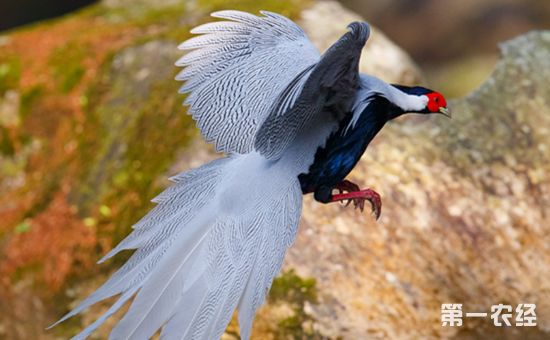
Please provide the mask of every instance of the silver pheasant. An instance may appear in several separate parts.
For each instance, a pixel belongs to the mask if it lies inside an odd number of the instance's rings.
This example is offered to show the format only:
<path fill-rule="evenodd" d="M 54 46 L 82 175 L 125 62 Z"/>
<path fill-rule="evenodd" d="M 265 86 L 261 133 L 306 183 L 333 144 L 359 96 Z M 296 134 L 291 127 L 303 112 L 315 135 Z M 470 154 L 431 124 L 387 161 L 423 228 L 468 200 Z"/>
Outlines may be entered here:
<path fill-rule="evenodd" d="M 220 11 L 211 16 L 230 20 L 205 24 L 191 31 L 202 35 L 188 40 L 178 47 L 183 50 L 193 50 L 177 61 L 176 65 L 185 67 L 175 79 L 185 81 L 179 93 L 189 93 L 185 101 L 204 138 L 227 156 L 171 178 L 175 183 L 152 201 L 159 204 L 134 226 L 134 231 L 103 258 L 100 263 L 125 249 L 138 249 L 129 261 L 102 286 L 59 322 L 63 321 L 102 299 L 120 294 L 120 298 L 107 312 L 73 339 L 84 339 L 136 293 L 130 309 L 112 331 L 109 339 L 148 339 L 162 326 L 161 339 L 220 339 L 237 307 L 241 339 L 249 339 L 256 310 L 263 305 L 274 278 L 280 271 L 287 248 L 294 242 L 302 209 L 302 194 L 313 193 L 318 202 L 352 201 L 362 209 L 365 201 L 369 200 L 378 217 L 381 207 L 380 197 L 370 189 L 362 191 L 344 178 L 358 161 L 370 142 L 386 122 L 406 112 L 449 114 L 443 96 L 426 88 L 389 85 L 377 78 L 357 72 L 362 49 L 369 36 L 369 24 L 357 22 L 348 25 L 349 30 L 322 57 L 300 28 L 288 19 L 275 13 L 263 12 L 261 17 L 237 11 Z M 340 189 L 340 194 L 332 194 L 333 189 Z"/>

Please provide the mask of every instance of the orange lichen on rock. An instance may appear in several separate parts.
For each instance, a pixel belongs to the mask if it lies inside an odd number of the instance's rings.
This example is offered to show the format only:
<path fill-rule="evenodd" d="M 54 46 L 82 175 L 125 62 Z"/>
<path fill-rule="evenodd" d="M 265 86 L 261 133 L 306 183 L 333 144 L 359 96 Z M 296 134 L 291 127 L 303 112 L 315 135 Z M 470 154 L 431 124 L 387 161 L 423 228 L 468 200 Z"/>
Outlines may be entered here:
<path fill-rule="evenodd" d="M 97 76 L 98 70 L 110 53 L 134 42 L 141 34 L 129 23 L 110 23 L 100 16 L 86 14 L 74 16 L 11 33 L 7 44 L 3 46 L 0 61 L 9 67 L 17 64 L 21 70 L 15 88 L 16 93 L 20 95 L 21 104 L 13 114 L 18 117 L 20 123 L 16 126 L 4 127 L 7 139 L 12 146 L 14 154 L 9 157 L 0 157 L 0 164 L 15 163 L 19 166 L 8 175 L 0 169 L 0 178 L 2 193 L 0 200 L 0 235 L 6 235 L 5 255 L 0 264 L 3 273 L 14 273 L 19 266 L 24 266 L 39 258 L 61 260 L 50 268 L 45 263 L 43 279 L 52 287 L 58 287 L 66 274 L 71 262 L 63 258 L 72 257 L 71 250 L 87 244 L 91 239 L 80 240 L 68 237 L 57 255 L 48 251 L 39 244 L 31 243 L 56 236 L 56 232 L 74 233 L 78 219 L 77 214 L 66 215 L 56 228 L 61 230 L 42 227 L 61 217 L 61 212 L 68 213 L 60 202 L 66 202 L 69 192 L 59 191 L 61 179 L 67 183 L 74 182 L 79 165 L 75 164 L 75 151 L 79 131 L 74 127 L 87 119 L 83 111 L 82 98 L 88 89 L 91 79 Z M 33 225 L 28 232 L 18 234 L 13 232 L 25 217 Z M 28 251 L 16 250 L 21 246 L 25 246 Z M 70 70 L 84 70 L 75 75 Z M 0 94 L 7 90 L 0 88 Z M 63 225 L 70 220 L 72 224 Z"/>
<path fill-rule="evenodd" d="M 96 242 L 95 234 L 92 229 L 86 226 L 77 216 L 74 208 L 68 205 L 63 193 L 59 192 L 55 196 L 48 209 L 31 219 L 25 220 L 20 228 L 16 231 L 4 252 L 5 258 L 0 267 L 0 275 L 10 277 L 18 270 L 23 271 L 27 268 L 33 267 L 33 271 L 36 276 L 43 278 L 48 288 L 52 291 L 58 290 L 67 276 L 76 269 L 81 270 L 83 266 L 90 266 L 90 253 Z"/>

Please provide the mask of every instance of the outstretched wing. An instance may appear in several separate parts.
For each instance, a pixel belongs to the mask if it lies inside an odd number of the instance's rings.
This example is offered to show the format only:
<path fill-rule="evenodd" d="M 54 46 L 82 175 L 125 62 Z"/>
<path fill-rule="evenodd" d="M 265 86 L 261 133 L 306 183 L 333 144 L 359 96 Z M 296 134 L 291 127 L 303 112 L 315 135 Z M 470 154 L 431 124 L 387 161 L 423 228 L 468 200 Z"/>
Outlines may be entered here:
<path fill-rule="evenodd" d="M 303 83 L 307 73 L 319 59 L 319 52 L 311 43 L 303 31 L 292 21 L 278 14 L 262 11 L 263 17 L 237 11 L 220 11 L 212 14 L 213 17 L 223 18 L 231 21 L 209 23 L 195 28 L 190 32 L 207 34 L 184 41 L 179 47 L 182 50 L 195 49 L 178 60 L 176 66 L 188 66 L 177 75 L 176 80 L 186 80 L 179 93 L 190 93 L 183 105 L 190 105 L 188 112 L 197 121 L 197 125 L 207 142 L 214 142 L 216 151 L 230 153 L 248 153 L 253 149 L 255 136 L 259 127 L 268 115 L 274 103 L 286 93 L 287 97 L 286 101 L 292 104 L 299 94 L 299 85 Z"/>
<path fill-rule="evenodd" d="M 258 131 L 255 141 L 255 147 L 258 151 L 269 159 L 278 159 L 304 126 L 322 112 L 329 112 L 341 119 L 346 114 L 350 113 L 357 94 L 360 88 L 359 71 L 359 61 L 362 49 L 370 34 L 370 29 L 368 23 L 354 22 L 348 26 L 349 31 L 324 54 L 318 63 L 314 65 L 307 78 L 302 81 L 298 98 L 288 105 L 288 96 L 284 92 L 279 98 L 273 110 Z"/>

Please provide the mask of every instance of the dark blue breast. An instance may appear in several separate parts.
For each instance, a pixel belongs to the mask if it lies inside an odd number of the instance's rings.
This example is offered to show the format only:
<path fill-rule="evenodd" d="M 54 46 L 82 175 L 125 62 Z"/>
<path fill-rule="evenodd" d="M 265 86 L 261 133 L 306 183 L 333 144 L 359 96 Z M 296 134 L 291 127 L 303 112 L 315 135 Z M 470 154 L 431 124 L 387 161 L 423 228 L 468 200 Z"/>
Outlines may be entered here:
<path fill-rule="evenodd" d="M 350 114 L 341 122 L 337 131 L 330 135 L 324 147 L 317 150 L 315 157 L 314 162 L 310 167 L 308 173 L 298 175 L 303 193 L 315 192 L 316 198 L 321 197 L 321 201 L 332 198 L 332 189 L 346 177 L 355 166 L 365 151 L 368 145 L 385 124 L 391 115 L 392 105 L 384 97 L 376 97 L 369 104 L 361 114 L 355 126 L 346 131 L 353 114 Z"/>

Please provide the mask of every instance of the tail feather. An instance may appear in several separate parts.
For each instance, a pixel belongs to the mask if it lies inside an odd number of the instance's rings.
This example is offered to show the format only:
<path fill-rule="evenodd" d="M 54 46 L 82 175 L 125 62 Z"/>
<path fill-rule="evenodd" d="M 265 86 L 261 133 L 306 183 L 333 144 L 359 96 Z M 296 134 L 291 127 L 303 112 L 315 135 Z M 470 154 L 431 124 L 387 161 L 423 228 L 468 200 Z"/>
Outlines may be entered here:
<path fill-rule="evenodd" d="M 270 244 L 273 245 L 268 239 L 269 233 L 265 232 L 259 245 L 257 254 L 253 268 L 248 278 L 244 292 L 240 299 L 238 306 L 238 316 L 241 338 L 244 339 L 249 339 L 252 331 L 252 323 L 258 308 L 264 304 L 271 283 L 268 277 L 270 273 L 265 268 L 270 265 L 268 257 L 269 250 L 271 250 Z M 282 263 L 281 261 L 279 268 Z"/>
<path fill-rule="evenodd" d="M 102 286 L 83 301 L 77 307 L 54 324 L 47 329 L 49 329 L 84 310 L 86 308 L 104 299 L 118 294 L 123 293 L 119 301 L 123 300 L 121 305 L 114 310 L 113 313 L 126 301 L 141 287 L 142 281 L 146 279 L 146 270 L 154 266 L 154 264 L 162 251 L 160 248 L 159 250 L 150 254 L 140 262 L 145 262 L 145 260 L 149 259 L 149 264 L 147 264 L 142 267 L 135 265 L 130 269 L 122 271 L 126 265 L 132 265 L 130 262 L 132 258 L 118 271 Z M 130 292 L 128 296 L 124 299 L 128 292 Z M 141 276 L 141 280 L 136 279 Z M 105 313 L 109 315 L 105 319 L 112 314 Z M 100 322 L 96 327 L 99 326 Z"/>
<path fill-rule="evenodd" d="M 255 314 L 265 301 L 274 276 L 279 273 L 286 249 L 294 241 L 301 212 L 301 190 L 296 176 L 276 172 L 281 170 L 258 155 L 248 154 L 224 158 L 172 178 L 177 183 L 154 199 L 160 204 L 136 225 L 133 233 L 104 258 L 109 257 L 124 249 L 139 248 L 128 262 L 106 283 L 64 318 L 60 322 L 100 300 L 121 293 L 120 299 L 98 320 L 73 339 L 84 339 L 137 292 L 136 296 L 128 312 L 111 333 L 110 340 L 149 339 L 165 322 L 160 339 L 202 340 L 220 339 L 236 308 L 238 308 L 242 340 L 249 339 Z M 276 179 L 265 182 L 266 177 Z"/>
<path fill-rule="evenodd" d="M 134 287 L 134 288 L 123 293 L 117 302 L 110 307 L 108 311 L 104 314 L 97 320 L 81 332 L 69 340 L 82 340 L 88 337 L 94 331 L 113 314 L 121 307 L 138 291 L 140 287 Z"/>
<path fill-rule="evenodd" d="M 302 200 L 302 196 L 300 190 L 295 190 L 296 186 L 290 186 L 289 190 L 283 195 L 277 204 L 272 205 L 268 219 L 270 222 L 268 228 L 264 229 L 264 236 L 261 241 L 257 246 L 259 250 L 245 288 L 238 304 L 238 316 L 241 339 L 249 339 L 251 335 L 253 320 L 259 307 L 264 304 L 274 277 L 278 275 L 281 269 L 286 251 L 289 235 L 296 235 L 298 228 L 298 224 L 301 212 Z M 273 228 L 273 226 L 285 226 L 281 228 Z M 299 189 L 299 183 L 296 184 Z"/>
<path fill-rule="evenodd" d="M 239 330 L 241 339 L 249 339 L 251 335 L 252 330 L 252 326 L 253 320 L 256 314 L 257 308 L 258 307 L 254 308 L 255 304 L 253 300 L 257 287 L 255 279 L 261 274 L 258 267 L 257 263 L 260 259 L 256 258 L 253 265 L 249 278 L 246 283 L 245 289 L 238 303 L 238 312 Z"/>
<path fill-rule="evenodd" d="M 252 214 L 250 220 L 239 216 L 238 220 L 225 216 L 219 219 L 216 227 L 212 230 L 208 244 L 207 255 L 208 266 L 205 274 L 205 278 L 211 288 L 201 306 L 196 306 L 197 312 L 184 339 L 215 339 L 221 337 L 231 317 L 244 288 L 245 283 L 249 275 L 252 260 L 257 248 L 257 239 L 262 229 L 257 227 L 263 218 L 262 214 L 256 215 Z M 193 294 L 192 290 L 187 294 Z"/>
<path fill-rule="evenodd" d="M 204 279 L 203 275 L 188 289 L 192 290 L 193 294 L 187 294 L 185 298 L 180 298 L 174 309 L 173 313 L 163 327 L 160 339 L 163 340 L 174 340 L 178 339 L 183 340 L 188 331 L 197 312 L 197 308 L 193 308 L 196 306 L 201 306 L 203 303 L 208 291 L 208 287 L 207 283 Z"/>
<path fill-rule="evenodd" d="M 218 308 L 217 314 L 211 323 L 209 331 L 205 332 L 204 340 L 217 339 L 221 337 L 225 330 L 242 295 L 249 277 L 252 265 L 257 254 L 261 248 L 258 247 L 258 242 L 262 235 L 266 233 L 266 214 L 258 214 L 253 221 L 241 223 L 240 232 L 234 232 L 230 229 L 225 231 L 234 237 L 228 237 L 227 248 L 230 254 L 230 260 L 236 268 L 231 284 L 226 286 L 227 291 L 225 298 L 220 304 Z M 242 244 L 243 238 L 240 238 L 241 235 L 246 235 L 248 239 L 244 247 L 236 246 Z"/>
<path fill-rule="evenodd" d="M 204 228 L 204 224 L 208 224 L 207 219 L 208 212 L 206 208 L 188 228 L 185 233 L 174 236 L 174 241 L 170 248 L 156 266 L 136 297 L 132 306 L 125 316 L 111 332 L 110 339 L 149 339 L 170 315 L 180 296 L 182 295 L 186 277 L 200 254 L 206 237 L 210 228 Z M 188 248 L 184 245 L 193 245 Z"/>
<path fill-rule="evenodd" d="M 149 246 L 154 246 L 154 242 L 149 242 L 153 235 L 161 236 L 173 233 L 176 228 L 186 225 L 203 206 L 207 202 L 212 198 L 216 187 L 222 179 L 224 165 L 228 162 L 229 158 L 220 158 L 195 169 L 191 170 L 170 178 L 175 184 L 156 197 L 152 201 L 159 204 L 148 214 L 132 227 L 136 229 L 116 247 L 103 257 L 99 262 L 99 264 L 123 250 L 141 248 L 147 241 Z M 145 247 L 143 252 L 147 253 L 152 250 Z M 176 224 L 172 223 L 175 217 L 177 219 Z"/>
<path fill-rule="evenodd" d="M 244 267 L 249 266 L 250 261 L 243 257 L 247 252 L 243 251 L 243 244 L 234 241 L 244 239 L 245 232 L 233 218 L 225 217 L 218 220 L 216 225 L 212 230 L 208 240 L 209 248 L 205 249 L 205 263 L 209 263 L 206 270 L 202 272 L 197 285 L 192 281 L 185 284 L 194 286 L 185 291 L 174 311 L 174 315 L 166 323 L 161 334 L 161 339 L 175 339 L 174 334 L 179 334 L 178 339 L 215 339 L 221 337 L 232 316 L 236 304 L 244 288 L 244 283 L 247 278 L 248 272 Z M 206 254 L 216 254 L 215 258 Z"/>
<path fill-rule="evenodd" d="M 106 283 L 93 293 L 73 310 L 49 328 L 79 313 L 86 308 L 102 300 L 126 291 L 133 291 L 132 295 L 142 286 L 152 270 L 163 257 L 165 253 L 171 245 L 170 239 L 179 228 L 188 224 L 195 214 L 212 196 L 216 185 L 220 179 L 219 175 L 227 158 L 222 158 L 172 178 L 178 183 L 160 195 L 159 205 L 138 223 L 139 227 L 101 260 L 98 262 L 102 262 L 122 250 L 139 248 L 122 268 L 117 271 Z M 198 193 L 194 199 L 190 199 L 184 194 L 189 192 Z M 176 186 L 181 192 L 171 189 Z"/>

